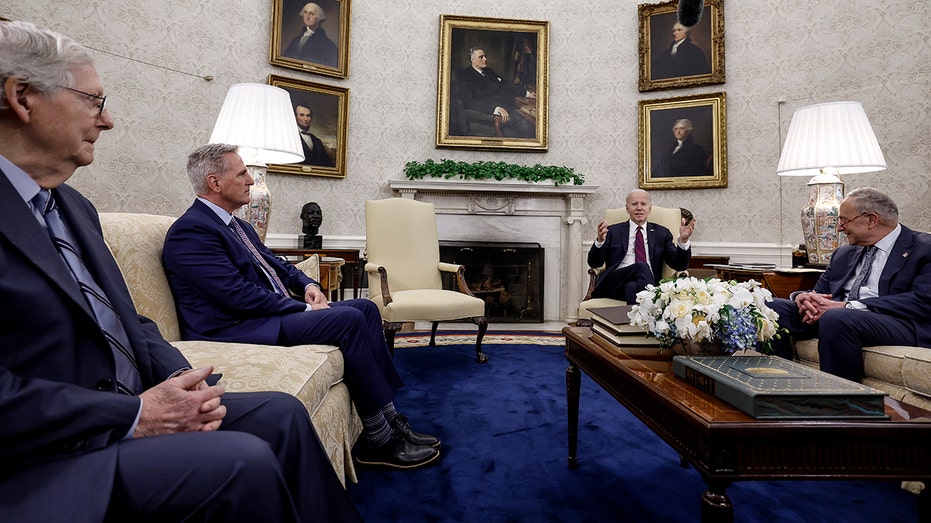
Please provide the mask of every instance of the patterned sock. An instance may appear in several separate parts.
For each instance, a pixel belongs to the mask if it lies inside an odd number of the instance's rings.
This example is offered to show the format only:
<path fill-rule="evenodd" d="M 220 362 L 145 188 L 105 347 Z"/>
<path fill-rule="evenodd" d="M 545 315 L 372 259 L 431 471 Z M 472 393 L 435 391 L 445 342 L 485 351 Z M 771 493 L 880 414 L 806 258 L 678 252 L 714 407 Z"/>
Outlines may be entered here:
<path fill-rule="evenodd" d="M 394 421 L 398 414 L 394 405 L 393 402 L 389 402 L 386 406 L 383 407 L 381 411 L 386 421 L 390 424 Z"/>
<path fill-rule="evenodd" d="M 370 416 L 360 416 L 363 426 L 363 437 L 368 444 L 373 447 L 380 447 L 389 441 L 394 432 L 385 417 L 381 411 L 377 411 Z"/>

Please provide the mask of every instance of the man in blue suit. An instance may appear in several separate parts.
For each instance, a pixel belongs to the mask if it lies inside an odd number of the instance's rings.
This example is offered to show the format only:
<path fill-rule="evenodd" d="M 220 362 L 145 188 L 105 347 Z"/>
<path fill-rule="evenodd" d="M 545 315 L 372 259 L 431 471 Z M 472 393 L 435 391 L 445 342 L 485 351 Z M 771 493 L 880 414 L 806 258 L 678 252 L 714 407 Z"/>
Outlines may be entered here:
<path fill-rule="evenodd" d="M 685 270 L 688 266 L 691 254 L 689 239 L 694 230 L 696 224 L 694 219 L 688 222 L 683 218 L 679 231 L 678 240 L 674 244 L 672 233 L 662 225 L 647 222 L 652 206 L 650 195 L 645 190 L 630 191 L 626 199 L 626 207 L 630 220 L 609 226 L 603 219 L 599 224 L 596 240 L 588 253 L 588 265 L 594 269 L 605 265 L 592 293 L 592 298 L 610 298 L 625 301 L 629 304 L 636 304 L 636 294 L 651 284 L 658 284 L 662 276 L 663 262 L 676 270 Z"/>
<path fill-rule="evenodd" d="M 396 412 L 393 400 L 402 383 L 393 364 L 383 333 L 380 313 L 372 301 L 358 299 L 329 303 L 319 284 L 290 264 L 276 257 L 261 241 L 248 223 L 233 216 L 233 212 L 250 201 L 250 188 L 253 181 L 234 145 L 210 144 L 196 149 L 188 158 L 188 174 L 197 197 L 193 204 L 172 226 L 167 233 L 163 253 L 163 264 L 177 305 L 182 336 L 187 339 L 248 342 L 272 345 L 333 344 L 340 348 L 345 362 L 344 379 L 363 424 L 363 441 L 356 446 L 355 459 L 362 464 L 407 469 L 423 466 L 439 457 L 439 440 L 432 436 L 413 432 L 406 418 Z"/>
<path fill-rule="evenodd" d="M 889 196 L 875 189 L 867 187 L 851 191 L 840 205 L 838 229 L 846 234 L 848 243 L 835 251 L 827 268 L 812 290 L 792 293 L 789 299 L 776 299 L 770 305 L 779 315 L 779 324 L 797 339 L 818 338 L 819 362 L 822 370 L 855 381 L 861 381 L 863 374 L 862 346 L 895 345 L 931 347 L 931 235 L 912 230 L 898 223 L 898 208 Z M 791 359 L 792 353 L 788 338 L 773 342 L 774 353 Z"/>
<path fill-rule="evenodd" d="M 96 210 L 79 192 L 65 184 L 77 168 L 92 163 L 96 139 L 114 125 L 90 52 L 68 38 L 25 22 L 2 22 L 0 26 L 0 219 L 0 446 L 0 520 L 58 522 L 143 521 L 361 521 L 316 436 L 305 408 L 294 397 L 279 393 L 224 394 L 223 387 L 210 384 L 211 365 L 193 370 L 180 352 L 162 338 L 153 322 L 137 314 L 117 265 L 104 243 Z"/>

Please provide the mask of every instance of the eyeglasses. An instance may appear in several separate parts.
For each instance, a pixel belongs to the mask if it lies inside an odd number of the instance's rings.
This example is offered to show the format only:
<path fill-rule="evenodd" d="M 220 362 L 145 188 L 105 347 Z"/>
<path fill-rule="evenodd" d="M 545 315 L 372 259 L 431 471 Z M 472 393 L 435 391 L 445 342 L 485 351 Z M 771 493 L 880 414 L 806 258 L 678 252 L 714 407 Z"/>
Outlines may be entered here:
<path fill-rule="evenodd" d="M 101 96 L 64 86 L 59 86 L 65 89 L 76 93 L 84 95 L 96 100 L 99 100 L 98 112 L 98 116 L 101 116 L 106 107 L 107 100 L 107 96 Z"/>
<path fill-rule="evenodd" d="M 861 212 L 861 213 L 854 217 L 849 219 L 839 219 L 838 223 L 838 227 L 844 227 L 850 222 L 862 216 L 870 214 L 874 214 L 873 213 L 865 212 Z"/>

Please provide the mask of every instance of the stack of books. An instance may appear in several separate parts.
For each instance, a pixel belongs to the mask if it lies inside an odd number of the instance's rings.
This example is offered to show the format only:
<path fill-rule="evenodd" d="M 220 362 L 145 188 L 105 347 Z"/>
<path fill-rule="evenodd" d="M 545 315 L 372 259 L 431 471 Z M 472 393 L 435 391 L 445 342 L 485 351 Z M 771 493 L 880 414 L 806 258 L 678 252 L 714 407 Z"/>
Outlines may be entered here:
<path fill-rule="evenodd" d="M 639 327 L 630 325 L 628 314 L 631 309 L 629 305 L 597 308 L 590 309 L 592 322 L 593 341 L 605 347 L 616 348 L 631 356 L 660 356 L 660 349 L 658 340 L 654 338 L 648 338 L 645 331 Z"/>

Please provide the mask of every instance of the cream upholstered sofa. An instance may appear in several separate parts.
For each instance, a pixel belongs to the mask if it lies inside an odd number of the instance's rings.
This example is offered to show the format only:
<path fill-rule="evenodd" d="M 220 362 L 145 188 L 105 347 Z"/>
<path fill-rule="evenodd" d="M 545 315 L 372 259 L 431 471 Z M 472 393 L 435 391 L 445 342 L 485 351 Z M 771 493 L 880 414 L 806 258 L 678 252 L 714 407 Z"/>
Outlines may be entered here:
<path fill-rule="evenodd" d="M 887 393 L 891 398 L 926 409 L 931 411 L 931 349 L 927 348 L 907 346 L 874 346 L 863 348 L 864 368 L 864 377 L 862 383 Z M 799 362 L 815 367 L 819 367 L 818 339 L 795 341 L 795 357 Z"/>
<path fill-rule="evenodd" d="M 353 445 L 362 430 L 361 423 L 342 380 L 344 365 L 342 354 L 336 346 L 308 345 L 288 347 L 197 341 L 182 341 L 174 302 L 160 261 L 165 233 L 174 221 L 172 217 L 126 213 L 100 213 L 100 219 L 105 239 L 119 266 L 139 313 L 153 320 L 166 340 L 179 349 L 194 367 L 211 364 L 223 375 L 221 382 L 228 391 L 255 391 L 270 390 L 286 392 L 296 396 L 306 405 L 314 426 L 341 481 L 357 481 L 350 453 Z M 317 280 L 317 257 L 313 257 L 300 267 Z"/>

